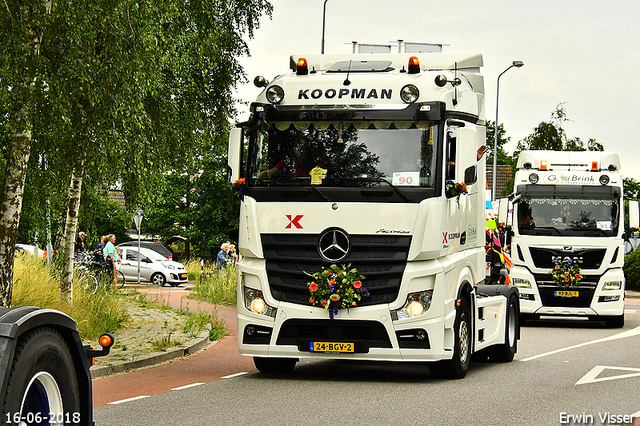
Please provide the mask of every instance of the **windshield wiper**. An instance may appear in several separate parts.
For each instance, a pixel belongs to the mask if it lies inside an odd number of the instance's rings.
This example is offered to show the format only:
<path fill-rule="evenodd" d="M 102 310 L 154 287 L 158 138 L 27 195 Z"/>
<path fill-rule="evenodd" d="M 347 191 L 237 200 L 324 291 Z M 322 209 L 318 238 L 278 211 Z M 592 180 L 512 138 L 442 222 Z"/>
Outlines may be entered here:
<path fill-rule="evenodd" d="M 309 183 L 309 187 L 317 193 L 320 197 L 326 201 L 330 202 L 331 200 L 328 196 L 318 189 L 316 185 L 311 184 L 310 180 Z"/>
<path fill-rule="evenodd" d="M 390 182 L 387 180 L 383 178 L 378 177 L 376 178 L 365 178 L 368 180 L 377 182 L 381 183 L 382 182 L 386 183 L 388 185 L 407 202 L 414 202 L 414 200 L 408 195 L 402 191 Z"/>

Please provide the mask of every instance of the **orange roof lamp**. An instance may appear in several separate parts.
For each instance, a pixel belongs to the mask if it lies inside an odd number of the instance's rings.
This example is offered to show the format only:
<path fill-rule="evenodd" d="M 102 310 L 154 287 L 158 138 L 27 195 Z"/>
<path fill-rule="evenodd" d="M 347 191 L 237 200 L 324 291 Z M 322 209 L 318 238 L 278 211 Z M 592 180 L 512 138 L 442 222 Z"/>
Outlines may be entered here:
<path fill-rule="evenodd" d="M 296 74 L 299 75 L 308 75 L 309 71 L 308 70 L 308 63 L 306 59 L 307 58 L 299 58 L 297 62 L 296 68 L 297 68 Z"/>
<path fill-rule="evenodd" d="M 420 65 L 418 57 L 414 56 L 413 56 L 409 58 L 408 67 L 408 74 L 418 74 L 420 71 Z"/>
<path fill-rule="evenodd" d="M 592 161 L 591 167 L 591 171 L 593 172 L 597 172 L 600 171 L 599 166 L 599 165 L 598 161 Z"/>
<path fill-rule="evenodd" d="M 548 169 L 547 161 L 545 160 L 541 160 L 540 162 L 540 166 L 539 170 L 542 171 L 547 171 Z"/>

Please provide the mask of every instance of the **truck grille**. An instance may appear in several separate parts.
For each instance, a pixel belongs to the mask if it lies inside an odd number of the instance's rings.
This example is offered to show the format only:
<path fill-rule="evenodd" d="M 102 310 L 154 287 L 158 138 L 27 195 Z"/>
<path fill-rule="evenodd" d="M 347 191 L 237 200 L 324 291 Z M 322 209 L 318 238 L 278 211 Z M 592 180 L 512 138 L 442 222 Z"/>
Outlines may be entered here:
<path fill-rule="evenodd" d="M 261 236 L 271 294 L 278 300 L 298 304 L 308 304 L 310 294 L 307 285 L 311 278 L 304 272 L 312 274 L 321 271 L 323 266 L 327 267 L 331 265 L 320 257 L 317 247 L 319 235 L 299 234 L 266 234 Z M 397 298 L 411 242 L 411 236 L 381 235 L 350 235 L 351 250 L 348 256 L 339 263 L 348 264 L 357 269 L 359 273 L 365 276 L 363 287 L 370 291 L 371 295 L 362 299 L 360 306 L 390 303 Z"/>
<path fill-rule="evenodd" d="M 590 269 L 594 270 L 599 269 L 603 262 L 606 253 L 606 249 L 593 249 L 570 252 L 566 252 L 561 250 L 531 247 L 529 247 L 530 253 L 536 268 L 545 268 L 552 269 L 555 265 L 553 261 L 554 258 L 561 258 L 563 259 L 567 257 L 578 263 L 582 269 Z"/>
<path fill-rule="evenodd" d="M 542 306 L 553 307 L 582 308 L 589 308 L 594 296 L 597 285 L 598 277 L 588 276 L 584 276 L 584 280 L 577 286 L 570 289 L 580 292 L 578 297 L 559 297 L 554 295 L 556 290 L 566 290 L 568 289 L 557 285 L 553 280 L 550 274 L 534 274 L 541 300 Z"/>

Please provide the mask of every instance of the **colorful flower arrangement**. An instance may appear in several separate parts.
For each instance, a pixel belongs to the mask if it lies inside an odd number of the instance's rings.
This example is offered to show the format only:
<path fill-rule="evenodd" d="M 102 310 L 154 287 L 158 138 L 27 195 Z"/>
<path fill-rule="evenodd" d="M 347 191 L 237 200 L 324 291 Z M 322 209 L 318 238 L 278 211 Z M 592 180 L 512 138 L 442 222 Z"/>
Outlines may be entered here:
<path fill-rule="evenodd" d="M 459 196 L 468 193 L 466 184 L 463 182 L 457 183 L 450 179 L 446 180 L 445 191 L 449 197 Z"/>
<path fill-rule="evenodd" d="M 548 272 L 552 275 L 554 282 L 560 286 L 571 287 L 579 286 L 579 282 L 583 279 L 580 266 L 576 263 L 573 263 L 571 259 L 569 258 L 561 261 L 554 260 L 555 268 Z"/>
<path fill-rule="evenodd" d="M 322 271 L 314 274 L 304 273 L 313 278 L 313 281 L 307 283 L 310 293 L 309 303 L 314 306 L 324 307 L 332 321 L 338 313 L 338 310 L 357 306 L 363 296 L 368 297 L 371 293 L 362 286 L 362 281 L 365 277 L 357 273 L 357 269 L 351 268 L 351 264 L 338 266 L 334 264 L 327 268 L 322 267 Z"/>
<path fill-rule="evenodd" d="M 244 178 L 240 178 L 233 183 L 233 187 L 241 198 L 244 194 L 244 191 L 246 187 L 246 179 Z"/>

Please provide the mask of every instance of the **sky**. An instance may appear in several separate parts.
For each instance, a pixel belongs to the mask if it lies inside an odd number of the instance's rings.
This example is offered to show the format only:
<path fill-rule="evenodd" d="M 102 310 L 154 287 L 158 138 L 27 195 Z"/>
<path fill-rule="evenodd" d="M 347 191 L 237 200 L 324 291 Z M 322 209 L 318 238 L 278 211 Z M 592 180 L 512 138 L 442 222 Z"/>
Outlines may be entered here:
<path fill-rule="evenodd" d="M 496 112 L 496 83 L 498 75 L 516 60 L 525 62 L 523 68 L 513 68 L 500 77 L 499 118 L 511 142 L 505 148 L 511 154 L 518 142 L 530 134 L 541 121 L 549 121 L 557 105 L 563 103 L 568 120 L 563 126 L 569 138 L 578 137 L 585 143 L 592 137 L 609 151 L 619 152 L 623 175 L 640 181 L 640 146 L 636 131 L 639 127 L 640 82 L 635 74 L 640 68 L 640 2 L 625 0 L 594 1 L 590 0 L 538 0 L 534 2 L 518 0 L 455 0 L 443 1 L 421 0 L 388 1 L 378 0 L 326 0 L 325 54 L 351 53 L 351 41 L 369 44 L 392 44 L 397 40 L 444 44 L 444 53 L 482 53 L 484 61 L 486 119 L 494 121 Z M 261 91 L 252 84 L 254 76 L 262 75 L 268 80 L 288 70 L 291 54 L 319 54 L 321 49 L 323 6 L 324 0 L 270 0 L 273 7 L 272 19 L 263 16 L 260 27 L 248 43 L 251 56 L 240 59 L 250 83 L 239 85 L 235 96 L 247 102 L 253 101 Z M 240 120 L 248 118 L 248 106 L 241 108 Z"/>

